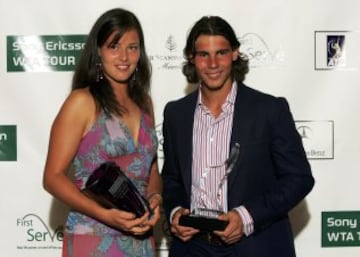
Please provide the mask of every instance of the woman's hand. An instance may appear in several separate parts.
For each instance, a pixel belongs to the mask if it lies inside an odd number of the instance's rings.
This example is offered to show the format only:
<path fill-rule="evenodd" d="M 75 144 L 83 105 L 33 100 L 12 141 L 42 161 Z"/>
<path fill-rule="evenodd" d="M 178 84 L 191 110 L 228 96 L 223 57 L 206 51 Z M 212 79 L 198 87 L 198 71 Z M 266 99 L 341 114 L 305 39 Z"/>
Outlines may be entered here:
<path fill-rule="evenodd" d="M 149 211 L 145 213 L 142 217 L 136 218 L 135 214 L 117 209 L 112 209 L 106 210 L 105 218 L 104 222 L 110 226 L 117 229 L 136 235 L 142 235 L 144 234 L 154 227 L 160 218 L 160 208 L 162 203 L 162 199 L 161 195 L 156 193 L 149 196 L 148 199 L 150 207 L 153 211 L 153 215 L 150 217 Z"/>
<path fill-rule="evenodd" d="M 147 222 L 147 225 L 154 227 L 159 220 L 161 215 L 160 210 L 162 203 L 162 196 L 158 193 L 154 193 L 149 196 L 148 199 L 150 207 L 153 211 L 153 215 L 151 216 Z"/>
<path fill-rule="evenodd" d="M 117 209 L 108 209 L 106 215 L 106 219 L 104 222 L 110 226 L 116 229 L 130 233 L 134 235 L 142 235 L 144 234 L 152 228 L 152 226 L 148 224 L 149 214 L 150 213 L 145 213 L 142 217 L 136 218 L 135 214 Z"/>

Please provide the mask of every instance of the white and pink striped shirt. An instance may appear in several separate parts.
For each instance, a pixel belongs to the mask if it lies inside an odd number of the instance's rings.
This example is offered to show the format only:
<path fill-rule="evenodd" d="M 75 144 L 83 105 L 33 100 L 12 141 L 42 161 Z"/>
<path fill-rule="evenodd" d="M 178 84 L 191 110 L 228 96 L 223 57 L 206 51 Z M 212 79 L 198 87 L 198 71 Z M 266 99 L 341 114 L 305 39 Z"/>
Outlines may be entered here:
<path fill-rule="evenodd" d="M 229 156 L 230 146 L 230 142 L 232 131 L 234 107 L 237 91 L 237 83 L 234 82 L 231 90 L 221 108 L 221 112 L 219 116 L 215 118 L 214 116 L 202 102 L 202 97 L 200 89 L 197 105 L 195 112 L 193 132 L 193 152 L 192 175 L 192 184 L 191 213 L 216 217 L 218 213 L 207 210 L 216 210 L 224 212 L 228 212 L 227 199 L 227 183 L 221 183 L 225 176 L 226 172 L 226 165 L 225 163 Z M 244 223 L 244 231 L 247 236 L 253 232 L 253 221 L 250 215 L 242 205 L 236 208 Z"/>
<path fill-rule="evenodd" d="M 221 183 L 226 173 L 226 160 L 228 159 L 233 120 L 234 107 L 238 86 L 235 81 L 230 92 L 222 106 L 222 113 L 216 118 L 211 113 L 206 106 L 202 103 L 200 90 L 194 118 L 193 137 L 193 151 L 192 176 L 191 213 L 196 214 L 210 216 L 217 216 L 218 213 L 202 209 L 216 210 L 224 212 L 228 212 L 227 199 L 227 183 Z M 253 220 L 251 216 L 244 206 L 234 208 L 239 214 L 243 222 L 245 235 L 248 236 L 253 233 L 254 229 Z M 172 220 L 174 214 L 182 206 L 178 206 L 171 211 L 170 220 Z"/>
<path fill-rule="evenodd" d="M 226 167 L 225 162 L 227 160 L 229 153 L 235 99 L 237 90 L 237 86 L 233 85 L 231 90 L 225 101 L 221 107 L 221 114 L 216 118 L 202 102 L 202 95 L 200 90 L 194 118 L 193 137 L 193 152 L 192 175 L 192 189 L 191 212 L 204 215 L 211 215 L 211 213 L 204 213 L 199 210 L 205 208 L 227 212 L 227 202 L 226 198 L 227 192 L 227 187 L 225 182 L 219 189 L 221 179 L 225 176 Z M 216 212 L 214 216 L 218 215 Z"/>

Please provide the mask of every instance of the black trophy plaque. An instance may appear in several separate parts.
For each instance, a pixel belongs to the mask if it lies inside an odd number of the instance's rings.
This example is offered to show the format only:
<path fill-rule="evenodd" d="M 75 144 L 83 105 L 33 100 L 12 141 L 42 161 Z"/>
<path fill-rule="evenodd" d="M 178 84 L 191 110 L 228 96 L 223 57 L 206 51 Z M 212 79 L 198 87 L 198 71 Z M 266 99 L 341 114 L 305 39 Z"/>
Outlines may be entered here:
<path fill-rule="evenodd" d="M 153 213 L 148 202 L 140 193 L 132 182 L 114 162 L 105 162 L 95 169 L 89 177 L 83 190 L 84 193 L 89 197 L 93 199 L 106 208 L 115 208 L 134 213 L 138 217 L 144 216 L 145 212 L 149 212 L 151 217 Z"/>
<path fill-rule="evenodd" d="M 179 220 L 179 224 L 182 226 L 186 226 L 195 228 L 205 232 L 220 231 L 226 230 L 225 229 L 228 224 L 228 221 L 225 221 L 214 218 L 202 216 L 188 215 L 182 215 Z"/>

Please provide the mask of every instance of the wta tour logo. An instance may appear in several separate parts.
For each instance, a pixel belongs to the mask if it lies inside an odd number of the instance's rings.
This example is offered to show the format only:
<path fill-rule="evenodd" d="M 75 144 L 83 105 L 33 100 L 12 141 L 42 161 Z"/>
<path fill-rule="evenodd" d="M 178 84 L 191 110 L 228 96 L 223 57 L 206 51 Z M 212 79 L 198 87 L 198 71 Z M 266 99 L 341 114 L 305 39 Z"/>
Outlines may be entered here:
<path fill-rule="evenodd" d="M 31 35 L 27 36 L 18 35 L 7 36 L 7 72 L 37 72 L 60 71 L 73 71 L 76 64 L 84 47 L 87 36 L 85 35 Z"/>
<path fill-rule="evenodd" d="M 330 67 L 334 67 L 345 66 L 345 52 L 344 48 L 345 40 L 345 36 L 343 35 L 328 35 L 327 38 L 327 66 Z"/>
<path fill-rule="evenodd" d="M 360 211 L 331 211 L 329 212 L 322 212 L 322 234 L 321 232 L 322 240 L 322 247 L 356 247 L 360 246 Z"/>
<path fill-rule="evenodd" d="M 17 159 L 17 130 L 15 125 L 0 125 L 0 161 L 16 161 Z"/>

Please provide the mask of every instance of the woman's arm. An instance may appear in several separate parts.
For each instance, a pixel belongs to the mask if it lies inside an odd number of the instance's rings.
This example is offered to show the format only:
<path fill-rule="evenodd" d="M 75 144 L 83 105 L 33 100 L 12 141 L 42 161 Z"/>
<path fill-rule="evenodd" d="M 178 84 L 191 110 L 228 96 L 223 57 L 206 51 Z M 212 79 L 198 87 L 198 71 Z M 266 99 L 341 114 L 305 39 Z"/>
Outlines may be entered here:
<path fill-rule="evenodd" d="M 71 179 L 67 175 L 68 170 L 77 151 L 81 140 L 91 127 L 95 120 L 96 114 L 95 102 L 87 89 L 80 89 L 72 92 L 63 105 L 54 121 L 51 131 L 48 153 L 43 178 L 43 186 L 49 193 L 69 206 L 73 209 L 112 227 L 123 231 L 127 231 L 134 234 L 143 234 L 151 228 L 150 226 L 140 226 L 147 223 L 147 214 L 140 218 L 136 219 L 134 214 L 116 209 L 105 209 L 93 200 L 84 195 Z"/>

